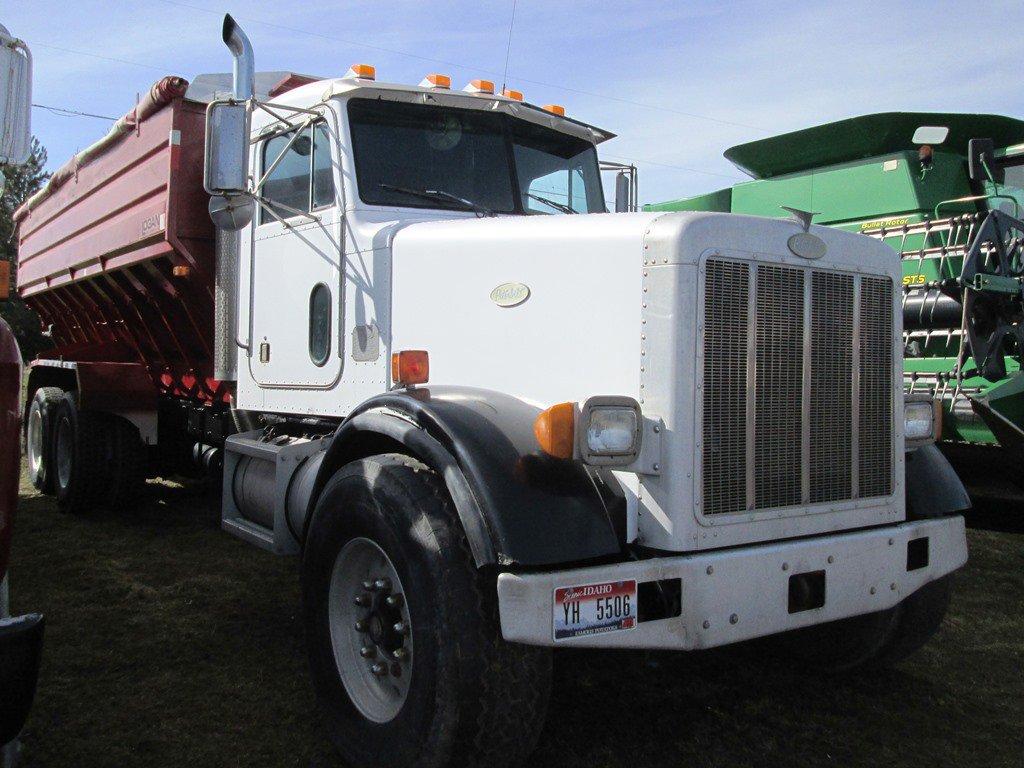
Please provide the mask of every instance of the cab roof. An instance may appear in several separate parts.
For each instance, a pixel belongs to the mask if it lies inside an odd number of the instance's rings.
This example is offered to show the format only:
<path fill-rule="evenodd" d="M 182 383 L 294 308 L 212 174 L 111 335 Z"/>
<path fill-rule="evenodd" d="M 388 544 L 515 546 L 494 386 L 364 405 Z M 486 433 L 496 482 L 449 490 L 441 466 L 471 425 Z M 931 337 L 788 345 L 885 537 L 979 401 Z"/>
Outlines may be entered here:
<path fill-rule="evenodd" d="M 754 178 L 767 178 L 914 149 L 912 137 L 917 128 L 924 126 L 944 126 L 949 128 L 948 139 L 936 148 L 966 155 L 969 140 L 973 138 L 991 138 L 997 148 L 1024 142 L 1024 121 L 999 115 L 931 112 L 887 112 L 860 116 L 779 135 L 735 146 L 727 150 L 723 155 L 740 169 Z"/>

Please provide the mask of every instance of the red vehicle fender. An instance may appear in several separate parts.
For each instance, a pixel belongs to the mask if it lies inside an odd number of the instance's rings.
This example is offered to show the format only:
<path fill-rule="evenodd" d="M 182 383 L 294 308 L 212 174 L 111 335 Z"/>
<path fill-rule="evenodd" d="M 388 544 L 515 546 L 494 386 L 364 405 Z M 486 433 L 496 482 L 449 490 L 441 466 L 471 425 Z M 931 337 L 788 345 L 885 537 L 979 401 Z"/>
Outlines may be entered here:
<path fill-rule="evenodd" d="M 22 362 L 19 348 L 13 333 L 5 321 L 0 318 L 0 581 L 6 573 L 10 551 L 13 521 L 17 501 L 20 476 L 20 433 L 21 411 L 20 405 Z"/>

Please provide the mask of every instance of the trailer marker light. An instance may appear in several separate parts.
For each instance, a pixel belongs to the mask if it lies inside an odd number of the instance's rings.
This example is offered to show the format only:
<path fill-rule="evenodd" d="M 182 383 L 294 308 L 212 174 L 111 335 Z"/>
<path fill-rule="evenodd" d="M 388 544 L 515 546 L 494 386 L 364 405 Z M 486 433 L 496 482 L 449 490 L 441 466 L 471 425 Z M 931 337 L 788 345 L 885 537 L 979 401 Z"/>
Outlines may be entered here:
<path fill-rule="evenodd" d="M 178 265 L 173 267 L 172 272 L 173 276 L 180 278 L 185 278 L 189 277 L 190 273 L 190 267 L 187 265 Z"/>
<path fill-rule="evenodd" d="M 344 77 L 347 79 L 355 78 L 369 80 L 375 80 L 375 67 L 367 64 L 353 64 L 345 75 Z"/>
<path fill-rule="evenodd" d="M 511 89 L 506 88 L 502 90 L 502 95 L 512 100 L 519 101 L 523 101 L 523 93 L 519 91 Z"/>
<path fill-rule="evenodd" d="M 463 90 L 470 93 L 492 95 L 494 92 L 494 86 L 493 82 L 487 80 L 477 79 L 471 81 Z"/>
<path fill-rule="evenodd" d="M 576 402 L 567 402 L 554 405 L 541 412 L 536 419 L 534 425 L 534 433 L 540 447 L 545 453 L 556 458 L 569 459 L 573 458 L 575 439 L 575 422 Z"/>
<path fill-rule="evenodd" d="M 565 110 L 564 106 L 555 104 L 550 104 L 542 106 L 544 110 L 550 112 L 559 116 L 565 116 Z"/>
<path fill-rule="evenodd" d="M 420 87 L 426 87 L 442 89 L 450 89 L 451 85 L 451 77 L 445 74 L 436 73 L 432 73 L 427 75 L 419 84 Z"/>
<path fill-rule="evenodd" d="M 407 386 L 426 383 L 429 378 L 429 357 L 428 352 L 421 350 L 404 350 L 392 354 L 391 363 L 391 372 L 392 380 L 395 385 Z"/>

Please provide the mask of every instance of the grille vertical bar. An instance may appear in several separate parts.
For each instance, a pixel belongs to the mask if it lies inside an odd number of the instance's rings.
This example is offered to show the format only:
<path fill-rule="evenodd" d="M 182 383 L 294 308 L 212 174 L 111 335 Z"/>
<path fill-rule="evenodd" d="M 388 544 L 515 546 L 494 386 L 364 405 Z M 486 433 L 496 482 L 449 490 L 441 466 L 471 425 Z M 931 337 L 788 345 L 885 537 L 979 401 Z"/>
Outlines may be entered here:
<path fill-rule="evenodd" d="M 893 336 L 893 305 L 892 282 L 886 279 L 865 277 L 861 281 L 860 302 L 860 331 L 859 352 L 860 364 L 859 453 L 858 484 L 860 497 L 884 496 L 892 493 L 892 393 L 893 385 L 892 352 L 895 342 Z"/>
<path fill-rule="evenodd" d="M 702 467 L 704 506 L 706 515 L 740 511 L 746 507 L 746 399 L 749 268 L 746 264 L 722 260 L 709 260 L 706 265 L 704 312 L 703 462 Z"/>
<path fill-rule="evenodd" d="M 757 268 L 756 291 L 757 317 L 755 435 L 755 497 L 753 507 L 759 509 L 800 504 L 802 496 L 802 398 L 804 315 L 804 270 L 760 264 Z"/>
<path fill-rule="evenodd" d="M 851 495 L 851 412 L 854 279 L 849 275 L 821 272 L 812 274 L 810 431 L 811 435 L 810 462 L 810 502 L 817 503 L 848 499 Z"/>

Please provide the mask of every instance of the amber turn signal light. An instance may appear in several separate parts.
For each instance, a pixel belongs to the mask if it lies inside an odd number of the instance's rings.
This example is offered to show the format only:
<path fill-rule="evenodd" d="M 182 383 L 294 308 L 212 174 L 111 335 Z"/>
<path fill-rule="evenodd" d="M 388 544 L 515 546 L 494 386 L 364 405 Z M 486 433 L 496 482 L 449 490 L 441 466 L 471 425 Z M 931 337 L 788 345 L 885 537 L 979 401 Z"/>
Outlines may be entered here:
<path fill-rule="evenodd" d="M 391 367 L 392 380 L 394 384 L 406 386 L 425 383 L 429 380 L 429 357 L 427 351 L 417 350 L 406 350 L 400 352 L 392 353 Z"/>
<path fill-rule="evenodd" d="M 544 452 L 556 458 L 569 459 L 573 458 L 575 441 L 575 417 L 576 405 L 573 401 L 554 405 L 541 412 L 536 419 L 534 425 L 534 432 L 539 445 Z"/>

